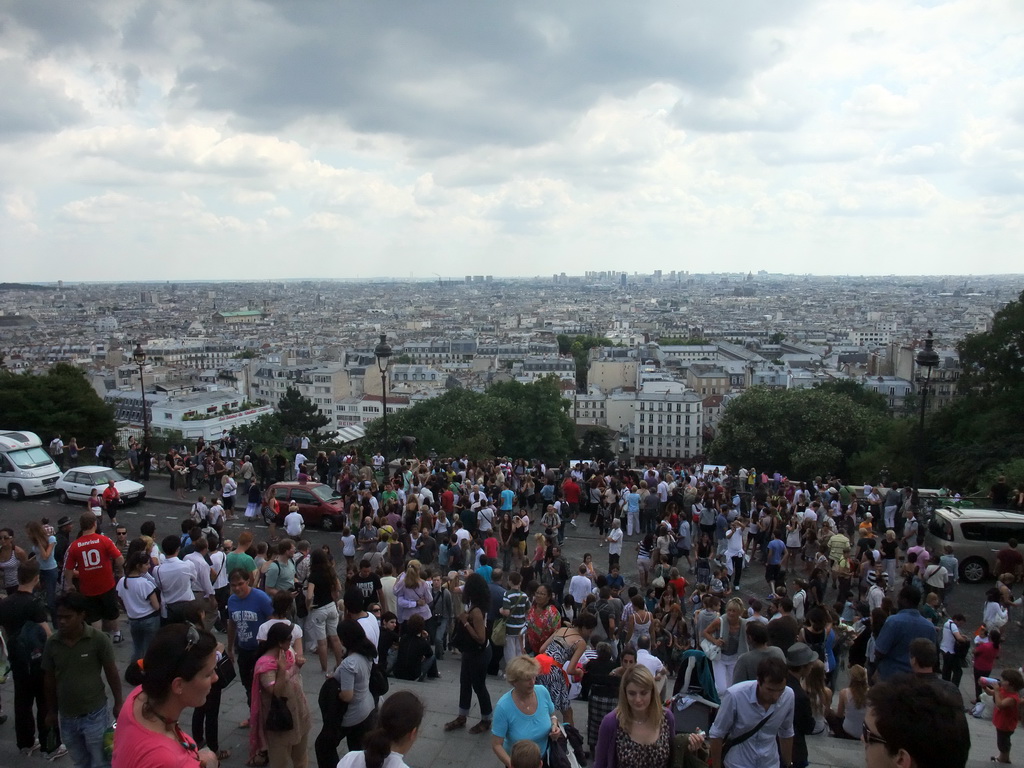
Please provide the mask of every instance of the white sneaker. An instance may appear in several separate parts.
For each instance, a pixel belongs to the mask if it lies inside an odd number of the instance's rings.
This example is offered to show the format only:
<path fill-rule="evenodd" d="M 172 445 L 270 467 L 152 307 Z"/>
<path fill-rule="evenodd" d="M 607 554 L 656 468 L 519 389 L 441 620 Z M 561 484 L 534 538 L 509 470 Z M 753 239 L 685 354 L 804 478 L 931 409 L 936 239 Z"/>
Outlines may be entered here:
<path fill-rule="evenodd" d="M 67 755 L 68 751 L 65 745 L 62 742 L 57 749 L 48 755 L 46 755 L 46 759 L 50 761 L 54 761 L 59 759 Z"/>
<path fill-rule="evenodd" d="M 40 743 L 37 739 L 32 746 L 28 748 L 21 748 L 20 753 L 25 756 L 30 756 L 41 747 Z"/>

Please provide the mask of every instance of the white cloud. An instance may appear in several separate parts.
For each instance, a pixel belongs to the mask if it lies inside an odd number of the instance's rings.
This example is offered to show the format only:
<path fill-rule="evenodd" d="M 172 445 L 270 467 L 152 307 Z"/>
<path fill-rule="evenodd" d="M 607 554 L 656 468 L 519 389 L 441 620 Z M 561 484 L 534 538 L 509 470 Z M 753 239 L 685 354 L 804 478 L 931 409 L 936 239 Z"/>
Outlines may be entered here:
<path fill-rule="evenodd" d="M 394 274 L 422 271 L 420 252 L 435 254 L 432 270 L 464 275 L 486 252 L 494 275 L 618 268 L 635 255 L 656 267 L 702 269 L 833 271 L 892 272 L 894 260 L 907 272 L 1018 271 L 1024 196 L 1024 80 L 1017 69 L 1024 40 L 1024 5 L 1008 0 L 829 0 L 772 4 L 747 0 L 716 8 L 659 1 L 629 8 L 613 2 L 482 4 L 455 3 L 338 5 L 230 0 L 205 5 L 107 0 L 46 14 L 41 4 L 19 3 L 0 12 L 0 82 L 10 97 L 0 105 L 0 236 L 26 250 L 10 279 L 74 278 L 84 252 L 104 255 L 88 267 L 90 279 L 149 276 L 181 259 L 202 258 L 209 277 L 230 277 L 234 260 L 243 256 L 254 279 L 294 274 L 293 251 L 312 263 L 322 254 L 346 276 L 362 262 L 334 260 L 342 237 L 346 253 L 386 256 Z M 139 247 L 155 257 L 138 264 Z M 978 249 L 985 260 L 962 257 Z"/>

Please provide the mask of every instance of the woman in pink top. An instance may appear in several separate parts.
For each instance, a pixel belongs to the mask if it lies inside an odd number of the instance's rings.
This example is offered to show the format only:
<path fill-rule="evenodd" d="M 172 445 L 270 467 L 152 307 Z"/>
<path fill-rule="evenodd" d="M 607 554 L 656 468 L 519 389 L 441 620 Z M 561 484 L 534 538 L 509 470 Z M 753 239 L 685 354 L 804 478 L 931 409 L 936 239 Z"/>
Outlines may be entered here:
<path fill-rule="evenodd" d="M 172 624 L 161 629 L 150 644 L 140 669 L 133 667 L 131 673 L 141 677 L 141 684 L 129 694 L 118 716 L 113 748 L 112 768 L 216 768 L 218 757 L 209 749 L 198 749 L 196 742 L 180 728 L 178 721 L 184 709 L 203 706 L 216 679 L 217 640 L 210 633 L 187 624 Z"/>

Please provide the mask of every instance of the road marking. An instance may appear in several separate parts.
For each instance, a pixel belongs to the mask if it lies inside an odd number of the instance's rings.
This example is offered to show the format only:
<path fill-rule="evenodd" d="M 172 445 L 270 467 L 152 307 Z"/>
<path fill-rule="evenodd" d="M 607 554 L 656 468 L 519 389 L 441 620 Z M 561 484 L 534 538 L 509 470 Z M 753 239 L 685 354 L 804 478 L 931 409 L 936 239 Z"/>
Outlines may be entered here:
<path fill-rule="evenodd" d="M 152 518 L 154 518 L 158 516 L 156 515 L 147 513 L 146 516 Z"/>

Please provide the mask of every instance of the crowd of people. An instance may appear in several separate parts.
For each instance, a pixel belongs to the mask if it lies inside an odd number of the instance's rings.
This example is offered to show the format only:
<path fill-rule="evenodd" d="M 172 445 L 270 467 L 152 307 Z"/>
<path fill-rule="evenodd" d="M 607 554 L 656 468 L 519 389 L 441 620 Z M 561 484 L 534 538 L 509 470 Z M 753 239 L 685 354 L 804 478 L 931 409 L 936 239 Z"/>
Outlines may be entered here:
<path fill-rule="evenodd" d="M 131 534 L 112 518 L 114 539 L 99 533 L 106 504 L 56 524 L 30 523 L 24 550 L 8 528 L 0 534 L 0 564 L 10 596 L 0 603 L 0 619 L 12 657 L 17 742 L 22 752 L 70 753 L 76 766 L 108 765 L 102 744 L 111 720 L 107 689 L 119 724 L 112 741 L 114 766 L 168 765 L 180 749 L 210 767 L 231 756 L 218 740 L 221 690 L 237 674 L 249 708 L 247 765 L 306 766 L 311 744 L 319 768 L 338 765 L 341 740 L 349 749 L 340 765 L 378 768 L 412 746 L 423 706 L 405 690 L 388 694 L 388 677 L 431 684 L 448 653 L 459 658 L 459 708 L 443 730 L 490 734 L 495 757 L 504 765 L 531 768 L 576 726 L 572 701 L 587 702 L 581 754 L 605 766 L 668 766 L 680 749 L 716 766 L 807 765 L 806 737 L 822 733 L 865 740 L 866 754 L 909 754 L 916 765 L 949 765 L 970 747 L 958 682 L 973 647 L 976 698 L 985 693 L 995 701 L 1000 761 L 1009 760 L 1009 711 L 1024 683 L 1015 669 L 991 678 L 1024 557 L 1003 556 L 1009 575 L 988 595 L 983 636 L 973 637 L 962 614 L 946 615 L 943 605 L 958 581 L 953 549 L 926 550 L 913 491 L 898 486 L 852 489 L 833 478 L 792 484 L 781 476 L 662 465 L 629 470 L 595 464 L 555 467 L 521 461 L 402 461 L 385 474 L 375 464 L 324 452 L 310 461 L 299 445 L 292 469 L 299 482 L 328 482 L 345 501 L 349 519 L 336 546 L 315 548 L 301 537 L 301 516 L 263 492 L 264 461 L 197 445 L 205 467 L 167 454 L 173 487 L 202 491 L 199 476 L 216 495 L 198 497 L 177 532 L 157 541 L 152 520 Z M 705 667 L 701 697 L 719 709 L 711 728 L 678 735 L 670 699 L 694 653 Z M 938 763 L 885 698 L 892 693 L 931 705 L 958 740 Z M 300 670 L 315 654 L 323 683 L 316 697 L 324 725 L 316 736 Z M 265 537 L 251 524 L 233 541 L 223 538 L 236 494 L 248 499 L 244 520 L 274 519 Z M 112 645 L 122 642 L 121 613 L 133 647 L 127 674 L 113 663 Z M 567 535 L 593 545 L 575 564 L 562 555 Z M 493 703 L 486 682 L 503 677 L 511 689 Z M 740 597 L 740 583 L 755 584 L 764 597 Z M 180 713 L 193 707 L 191 733 L 178 726 Z M 849 684 L 837 691 L 839 665 L 849 664 Z M 626 554 L 635 558 L 636 578 L 622 574 Z M 123 697 L 121 675 L 138 687 Z M 479 720 L 469 725 L 475 699 Z"/>

